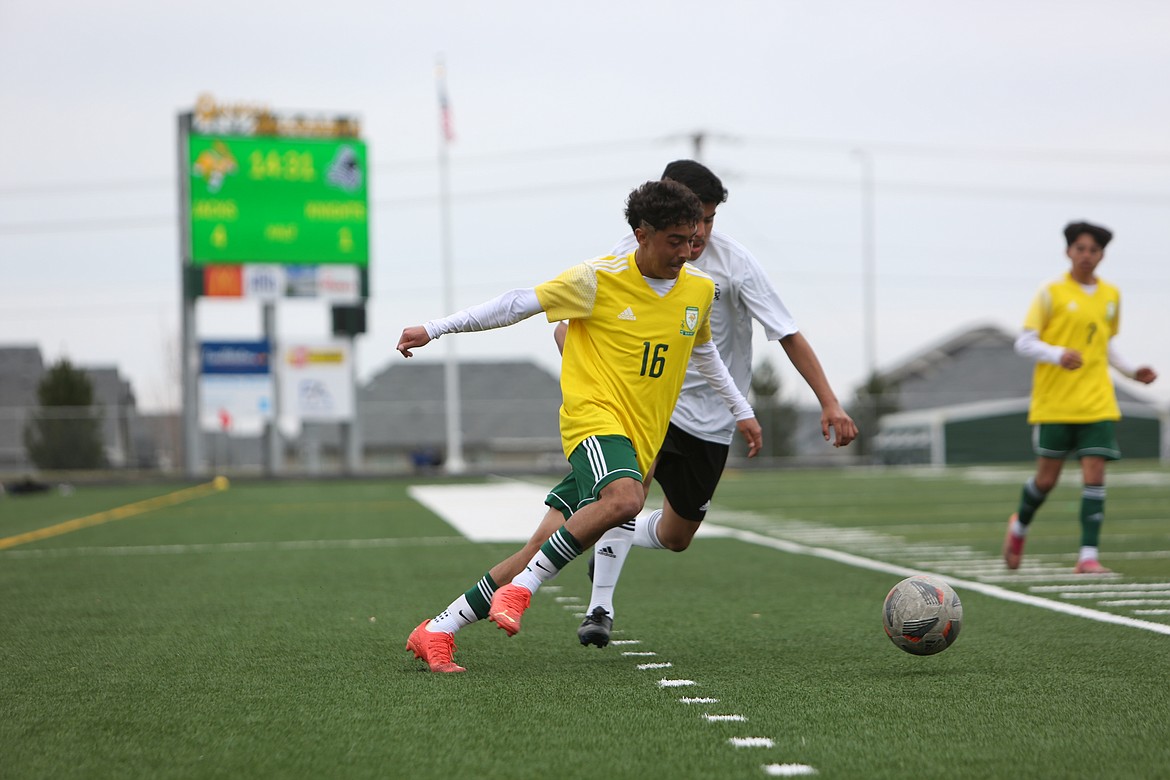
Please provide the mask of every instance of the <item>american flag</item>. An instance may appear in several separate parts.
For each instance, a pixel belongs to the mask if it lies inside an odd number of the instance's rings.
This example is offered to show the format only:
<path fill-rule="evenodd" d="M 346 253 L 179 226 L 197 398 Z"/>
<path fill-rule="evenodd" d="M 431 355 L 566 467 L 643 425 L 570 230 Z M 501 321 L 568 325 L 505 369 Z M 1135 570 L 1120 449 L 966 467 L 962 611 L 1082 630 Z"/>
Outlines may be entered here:
<path fill-rule="evenodd" d="M 440 112 L 440 129 L 445 143 L 454 140 L 454 135 L 452 114 L 446 88 L 445 68 L 441 59 L 436 66 L 436 75 L 438 91 L 438 97 Z"/>

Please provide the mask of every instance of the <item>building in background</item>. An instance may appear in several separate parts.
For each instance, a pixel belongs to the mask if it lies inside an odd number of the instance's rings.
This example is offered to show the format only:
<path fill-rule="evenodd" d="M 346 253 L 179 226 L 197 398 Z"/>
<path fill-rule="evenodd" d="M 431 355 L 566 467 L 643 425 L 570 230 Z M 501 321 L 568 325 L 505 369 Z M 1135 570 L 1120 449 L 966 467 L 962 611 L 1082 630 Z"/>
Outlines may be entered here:
<path fill-rule="evenodd" d="M 158 467 L 159 454 L 154 435 L 139 413 L 135 396 L 129 382 L 123 378 L 116 367 L 76 367 L 89 378 L 94 394 L 94 406 L 101 418 L 103 447 L 107 462 L 115 469 L 152 469 Z M 24 431 L 32 417 L 39 411 L 38 388 L 47 369 L 39 348 L 35 346 L 0 346 L 0 471 L 10 473 L 26 472 L 34 469 L 25 449 Z"/>
<path fill-rule="evenodd" d="M 1015 335 L 994 326 L 975 327 L 935 344 L 879 375 L 898 411 L 881 418 L 874 448 L 876 461 L 888 464 L 927 463 L 936 465 L 1031 461 L 1034 457 L 1027 417 L 1034 364 L 1014 352 Z M 1130 391 L 1122 378 L 1115 383 L 1123 418 L 1116 429 L 1125 458 L 1169 458 L 1166 437 L 1170 430 L 1167 414 Z"/>

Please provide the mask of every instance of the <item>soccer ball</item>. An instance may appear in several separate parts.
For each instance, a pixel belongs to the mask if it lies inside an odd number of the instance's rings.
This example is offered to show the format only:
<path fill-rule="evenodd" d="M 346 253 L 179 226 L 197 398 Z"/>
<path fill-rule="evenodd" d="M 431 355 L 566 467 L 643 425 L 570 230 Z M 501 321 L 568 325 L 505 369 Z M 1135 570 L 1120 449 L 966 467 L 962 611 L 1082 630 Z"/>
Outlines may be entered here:
<path fill-rule="evenodd" d="M 958 595 L 947 583 L 936 577 L 924 575 L 915 575 L 902 580 L 891 589 L 885 600 L 883 608 L 883 620 L 885 632 L 896 646 L 913 655 L 932 655 L 947 649 L 957 638 L 961 629 L 962 606 Z"/>

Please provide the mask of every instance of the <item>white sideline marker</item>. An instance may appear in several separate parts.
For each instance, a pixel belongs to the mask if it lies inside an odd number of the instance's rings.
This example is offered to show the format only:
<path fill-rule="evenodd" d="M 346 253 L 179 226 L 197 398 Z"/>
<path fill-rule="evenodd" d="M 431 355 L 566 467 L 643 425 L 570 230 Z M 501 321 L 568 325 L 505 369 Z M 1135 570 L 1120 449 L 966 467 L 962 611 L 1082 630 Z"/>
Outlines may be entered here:
<path fill-rule="evenodd" d="M 733 737 L 728 740 L 729 744 L 737 748 L 770 748 L 774 747 L 774 742 L 771 738 L 763 737 Z"/>
<path fill-rule="evenodd" d="M 704 713 L 703 717 L 709 722 L 745 722 L 748 720 L 745 716 L 736 714 L 716 715 Z"/>
<path fill-rule="evenodd" d="M 641 640 L 633 639 L 625 639 L 621 640 L 613 640 L 609 643 L 615 645 L 630 645 L 641 644 Z"/>
<path fill-rule="evenodd" d="M 1055 586 L 1033 586 L 1028 589 L 1034 592 L 1059 592 L 1062 596 L 1067 598 L 1066 592 L 1088 592 L 1104 594 L 1114 591 L 1155 591 L 1165 589 L 1170 589 L 1170 581 L 1161 583 L 1144 583 L 1114 584 L 1104 583 L 1059 585 Z"/>
<path fill-rule="evenodd" d="M 635 665 L 638 670 L 653 670 L 673 667 L 671 662 L 663 662 L 661 663 L 647 663 Z"/>
<path fill-rule="evenodd" d="M 697 684 L 695 681 L 686 679 L 664 679 L 659 680 L 658 685 L 661 687 L 679 687 L 692 686 Z"/>
<path fill-rule="evenodd" d="M 1114 614 L 1011 590 L 987 583 L 961 579 L 936 573 L 957 589 L 964 589 L 1014 603 L 1023 604 L 1098 622 L 1116 624 L 1170 636 L 1170 624 L 1158 623 Z M 812 547 L 767 536 L 753 532 L 721 527 L 728 537 L 794 554 L 813 556 L 861 568 L 904 577 L 925 573 L 920 570 L 897 565 L 831 549 L 819 547 Z"/>
<path fill-rule="evenodd" d="M 656 652 L 650 651 L 622 651 L 621 656 L 644 657 L 657 656 Z"/>
<path fill-rule="evenodd" d="M 801 764 L 769 764 L 762 767 L 763 771 L 770 776 L 776 776 L 785 777 L 815 775 L 817 771 L 813 766 Z"/>
<path fill-rule="evenodd" d="M 434 512 L 472 541 L 525 541 L 531 536 L 531 520 L 529 515 L 516 507 L 540 506 L 547 494 L 546 488 L 515 481 L 494 484 L 409 486 L 408 494 Z M 1002 588 L 988 582 L 1007 581 L 1017 585 L 1047 581 L 1051 582 L 1072 581 L 1085 576 L 1074 574 L 1068 569 L 1032 574 L 1036 569 L 1029 567 L 1026 571 L 983 575 L 984 582 L 963 579 L 935 572 L 956 587 L 1014 603 L 1022 604 L 1099 622 L 1120 625 L 1170 636 L 1170 625 L 1111 613 Z M 703 535 L 734 539 L 793 554 L 817 557 L 853 566 L 903 577 L 919 574 L 923 571 L 828 548 L 784 540 L 758 533 L 719 525 L 709 520 L 701 525 Z M 1121 576 L 1113 574 L 1095 577 L 1106 582 Z M 757 527 L 766 528 L 767 522 L 758 522 Z M 558 586 L 544 586 L 549 592 Z M 50 551 L 25 551 L 43 553 Z"/>
<path fill-rule="evenodd" d="M 701 703 L 706 704 L 711 704 L 720 702 L 718 698 L 704 697 L 681 697 L 678 701 L 685 704 L 697 704 Z"/>

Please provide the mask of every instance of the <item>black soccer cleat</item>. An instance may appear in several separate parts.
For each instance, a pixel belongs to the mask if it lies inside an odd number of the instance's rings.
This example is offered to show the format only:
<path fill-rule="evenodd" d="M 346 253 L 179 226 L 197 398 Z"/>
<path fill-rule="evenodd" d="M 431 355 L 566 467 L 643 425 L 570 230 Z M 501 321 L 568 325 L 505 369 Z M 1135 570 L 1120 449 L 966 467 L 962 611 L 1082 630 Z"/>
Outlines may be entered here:
<path fill-rule="evenodd" d="M 594 608 L 592 612 L 585 618 L 577 630 L 578 638 L 583 646 L 594 645 L 599 648 L 603 648 L 609 644 L 613 621 L 609 612 L 600 606 Z"/>

